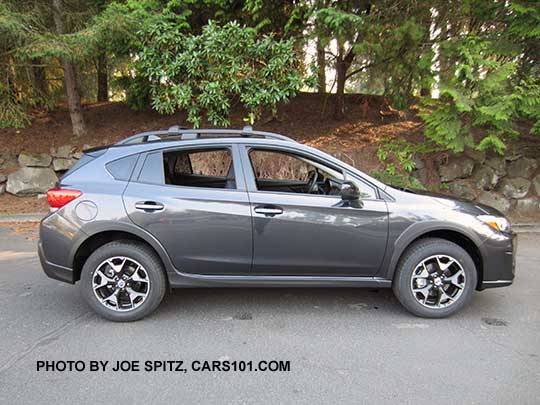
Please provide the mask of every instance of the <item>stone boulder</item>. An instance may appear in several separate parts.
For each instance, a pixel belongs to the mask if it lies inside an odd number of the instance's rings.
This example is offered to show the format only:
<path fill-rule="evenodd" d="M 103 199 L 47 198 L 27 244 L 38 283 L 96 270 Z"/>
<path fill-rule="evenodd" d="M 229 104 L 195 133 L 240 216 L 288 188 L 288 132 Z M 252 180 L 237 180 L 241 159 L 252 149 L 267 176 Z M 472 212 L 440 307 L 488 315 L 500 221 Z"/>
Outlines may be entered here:
<path fill-rule="evenodd" d="M 412 160 L 413 160 L 414 164 L 415 165 L 414 170 L 421 170 L 425 168 L 425 163 L 422 159 L 417 156 L 414 156 Z"/>
<path fill-rule="evenodd" d="M 7 192 L 17 195 L 29 195 L 41 193 L 45 193 L 50 188 L 54 187 L 58 179 L 53 170 L 49 168 L 28 167 L 24 167 L 8 176 L 7 185 Z"/>
<path fill-rule="evenodd" d="M 32 155 L 24 153 L 21 153 L 18 158 L 18 161 L 21 167 L 48 167 L 52 161 L 52 157 L 49 155 L 44 153 L 36 155 Z"/>
<path fill-rule="evenodd" d="M 540 196 L 540 174 L 539 174 L 533 178 L 532 181 L 533 187 L 537 195 Z"/>
<path fill-rule="evenodd" d="M 429 176 L 428 170 L 426 167 L 425 162 L 421 159 L 416 156 L 412 158 L 415 165 L 415 166 L 412 172 L 411 171 L 411 176 L 415 177 L 422 184 L 427 184 Z"/>
<path fill-rule="evenodd" d="M 2 183 L 1 185 L 0 183 L 0 195 L 2 195 L 6 190 L 6 183 Z"/>
<path fill-rule="evenodd" d="M 506 170 L 506 162 L 504 158 L 500 157 L 496 157 L 486 160 L 485 164 L 493 169 L 497 175 L 501 177 L 506 175 L 507 171 Z"/>
<path fill-rule="evenodd" d="M 55 149 L 51 148 L 51 153 L 53 157 L 65 159 L 69 159 L 71 156 L 73 150 L 73 146 L 68 144 L 66 145 L 62 145 Z"/>
<path fill-rule="evenodd" d="M 57 172 L 60 171 L 65 171 L 69 169 L 73 164 L 76 160 L 69 158 L 55 158 L 53 161 L 53 170 Z"/>
<path fill-rule="evenodd" d="M 15 166 L 19 165 L 18 164 L 16 157 L 16 156 L 8 154 L 9 153 L 2 153 L 4 154 L 0 154 L 0 169 L 4 169 L 9 168 Z"/>
<path fill-rule="evenodd" d="M 499 177 L 493 168 L 486 165 L 476 170 L 473 176 L 476 186 L 481 189 L 486 190 L 492 190 L 497 184 L 499 180 Z"/>
<path fill-rule="evenodd" d="M 441 181 L 446 182 L 461 178 L 465 178 L 470 176 L 473 170 L 475 165 L 473 160 L 468 158 L 462 158 L 458 159 L 451 159 L 447 164 L 439 166 L 439 174 Z"/>
<path fill-rule="evenodd" d="M 7 177 L 5 175 L 1 174 L 0 175 L 0 184 L 3 183 L 5 183 L 7 181 Z"/>
<path fill-rule="evenodd" d="M 540 214 L 540 199 L 532 197 L 517 200 L 515 208 L 515 213 L 522 215 L 536 215 Z"/>
<path fill-rule="evenodd" d="M 501 181 L 500 186 L 500 190 L 506 197 L 516 199 L 522 198 L 526 196 L 531 186 L 531 182 L 526 179 L 517 177 L 519 178 L 506 178 Z"/>
<path fill-rule="evenodd" d="M 507 172 L 510 177 L 517 177 L 530 178 L 534 173 L 538 167 L 538 163 L 535 159 L 522 157 L 508 164 Z"/>
<path fill-rule="evenodd" d="M 468 148 L 465 148 L 464 153 L 466 156 L 479 163 L 482 164 L 484 163 L 486 159 L 486 155 L 484 151 L 479 151 L 475 149 L 470 148 L 466 147 Z"/>
<path fill-rule="evenodd" d="M 511 205 L 510 201 L 500 194 L 499 193 L 483 191 L 480 194 L 477 199 L 478 202 L 494 208 L 503 213 L 503 214 L 507 214 L 509 212 Z"/>
<path fill-rule="evenodd" d="M 476 199 L 478 192 L 469 181 L 465 180 L 458 180 L 448 184 L 449 189 L 450 193 L 456 197 L 471 201 Z"/>

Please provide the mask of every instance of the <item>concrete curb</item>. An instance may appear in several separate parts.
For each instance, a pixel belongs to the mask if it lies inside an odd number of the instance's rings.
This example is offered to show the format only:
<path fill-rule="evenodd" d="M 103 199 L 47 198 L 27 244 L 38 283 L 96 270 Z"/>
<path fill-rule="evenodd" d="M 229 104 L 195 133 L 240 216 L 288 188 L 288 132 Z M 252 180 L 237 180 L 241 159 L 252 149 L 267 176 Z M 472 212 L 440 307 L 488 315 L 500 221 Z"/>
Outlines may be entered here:
<path fill-rule="evenodd" d="M 40 220 L 48 214 L 46 213 L 26 213 L 24 214 L 0 214 L 0 223 L 17 222 L 37 222 L 42 221 Z"/>
<path fill-rule="evenodd" d="M 540 223 L 523 223 L 519 224 L 512 224 L 512 229 L 517 233 L 540 233 Z"/>

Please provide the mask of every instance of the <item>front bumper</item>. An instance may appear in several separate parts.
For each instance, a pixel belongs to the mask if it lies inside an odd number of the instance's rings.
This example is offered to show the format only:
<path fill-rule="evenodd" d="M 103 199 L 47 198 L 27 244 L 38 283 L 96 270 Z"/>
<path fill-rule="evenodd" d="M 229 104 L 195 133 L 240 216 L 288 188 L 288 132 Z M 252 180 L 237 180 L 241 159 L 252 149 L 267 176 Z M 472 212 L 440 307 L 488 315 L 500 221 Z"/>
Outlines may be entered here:
<path fill-rule="evenodd" d="M 511 285 L 515 277 L 515 265 L 517 249 L 517 235 L 513 233 L 510 235 L 493 240 L 489 240 L 484 243 L 483 250 L 484 252 L 483 279 L 478 288 L 480 290 L 491 288 L 503 287 Z"/>
<path fill-rule="evenodd" d="M 74 275 L 73 269 L 58 265 L 50 262 L 46 259 L 41 241 L 39 241 L 38 246 L 38 255 L 43 269 L 47 276 L 54 279 L 66 282 L 71 284 L 75 284 Z"/>

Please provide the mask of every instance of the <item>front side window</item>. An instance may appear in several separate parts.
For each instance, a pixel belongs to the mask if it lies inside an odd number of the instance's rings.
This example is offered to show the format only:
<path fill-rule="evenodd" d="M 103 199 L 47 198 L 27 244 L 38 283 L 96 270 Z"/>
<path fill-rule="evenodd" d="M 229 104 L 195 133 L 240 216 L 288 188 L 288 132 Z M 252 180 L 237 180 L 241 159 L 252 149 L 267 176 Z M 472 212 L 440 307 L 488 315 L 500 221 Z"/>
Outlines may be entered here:
<path fill-rule="evenodd" d="M 229 149 L 209 149 L 205 150 L 184 150 L 168 151 L 163 153 L 163 164 L 165 183 L 170 185 L 196 187 L 234 189 L 236 188 L 236 182 L 235 178 L 231 152 Z"/>
<path fill-rule="evenodd" d="M 267 191 L 325 195 L 339 195 L 341 191 L 341 185 L 345 179 L 343 173 L 340 171 L 303 156 L 283 151 L 259 149 L 250 149 L 249 156 L 256 182 L 258 191 Z M 376 198 L 375 190 L 370 186 L 358 180 L 348 178 L 346 179 L 355 183 L 361 192 L 361 198 Z"/>

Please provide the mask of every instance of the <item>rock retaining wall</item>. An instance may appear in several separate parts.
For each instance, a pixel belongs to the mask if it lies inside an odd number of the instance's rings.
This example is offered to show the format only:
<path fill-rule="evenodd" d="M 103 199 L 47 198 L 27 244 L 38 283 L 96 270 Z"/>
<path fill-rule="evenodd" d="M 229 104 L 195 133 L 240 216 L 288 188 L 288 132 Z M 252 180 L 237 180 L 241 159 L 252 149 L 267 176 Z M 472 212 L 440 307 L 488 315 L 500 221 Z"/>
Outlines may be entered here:
<path fill-rule="evenodd" d="M 51 149 L 51 153 L 32 154 L 22 153 L 17 156 L 8 155 L 6 154 L 0 155 L 0 194 L 7 192 L 19 196 L 25 196 L 45 193 L 50 188 L 54 187 L 60 175 L 70 168 L 73 163 L 82 156 L 81 152 L 76 150 L 70 145 L 64 145 L 55 149 Z M 1 174 L 3 170 L 7 170 L 12 168 L 17 165 L 20 167 L 16 170 L 7 175 Z M 83 149 L 90 147 L 86 144 Z"/>
<path fill-rule="evenodd" d="M 451 156 L 437 163 L 437 171 L 441 184 L 441 190 L 446 190 L 451 194 L 464 199 L 477 201 L 493 207 L 506 214 L 514 214 L 522 216 L 540 216 L 540 160 L 529 157 L 517 156 L 510 158 L 505 158 L 498 156 L 487 157 L 484 153 L 473 150 L 467 150 L 463 154 Z M 412 173 L 420 179 L 427 174 L 422 172 L 421 168 Z"/>

